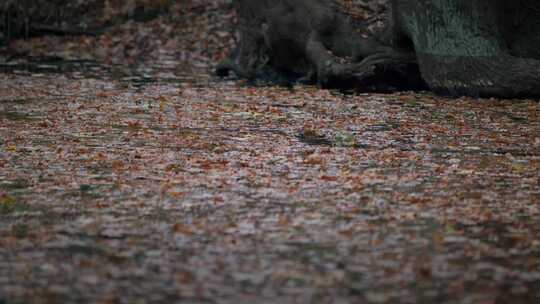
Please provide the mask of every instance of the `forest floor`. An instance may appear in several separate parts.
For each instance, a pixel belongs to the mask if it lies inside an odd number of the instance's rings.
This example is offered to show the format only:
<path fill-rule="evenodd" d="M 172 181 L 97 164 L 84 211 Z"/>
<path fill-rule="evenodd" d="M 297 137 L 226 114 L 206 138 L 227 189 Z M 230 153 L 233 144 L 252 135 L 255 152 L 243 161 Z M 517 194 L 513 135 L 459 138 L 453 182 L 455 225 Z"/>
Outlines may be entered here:
<path fill-rule="evenodd" d="M 280 87 L 251 85 L 241 80 L 214 78 L 210 69 L 228 48 L 216 45 L 232 39 L 222 27 L 235 18 L 215 0 L 216 7 L 209 6 L 190 17 L 191 29 L 158 20 L 149 23 L 124 25 L 109 36 L 69 38 L 47 37 L 15 42 L 0 52 L 7 61 L 0 66 L 0 303 L 483 303 L 540 303 L 540 103 L 534 100 L 450 99 L 419 91 L 390 94 L 349 94 L 307 86 Z M 29 62 L 37 51 L 49 56 L 56 49 L 61 60 Z M 169 27 L 172 40 L 150 38 Z M 125 68 L 140 57 L 148 58 L 141 66 Z"/>

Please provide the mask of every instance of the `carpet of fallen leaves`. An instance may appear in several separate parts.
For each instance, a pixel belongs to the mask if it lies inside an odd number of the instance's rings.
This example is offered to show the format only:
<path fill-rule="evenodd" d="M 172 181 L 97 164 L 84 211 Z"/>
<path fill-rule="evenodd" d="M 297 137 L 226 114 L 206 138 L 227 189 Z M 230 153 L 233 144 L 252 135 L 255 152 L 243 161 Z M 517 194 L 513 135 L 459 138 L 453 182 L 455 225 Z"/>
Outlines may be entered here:
<path fill-rule="evenodd" d="M 449 99 L 427 93 L 347 94 L 307 86 L 279 87 L 253 87 L 241 81 L 216 79 L 203 67 L 214 59 L 194 61 L 202 52 L 185 49 L 193 66 L 164 70 L 160 66 L 148 69 L 157 73 L 134 77 L 121 76 L 104 67 L 81 64 L 64 70 L 55 65 L 13 66 L 0 74 L 0 303 L 406 303 L 539 303 L 540 299 L 540 102 L 531 100 Z"/>
<path fill-rule="evenodd" d="M 30 39 L 16 40 L 3 48 L 0 44 L 0 64 L 5 56 L 11 64 L 28 62 L 28 58 L 43 60 L 57 59 L 68 60 L 92 60 L 111 65 L 135 66 L 143 62 L 147 65 L 158 68 L 187 67 L 207 68 L 222 60 L 233 42 L 233 25 L 235 18 L 231 0 L 177 0 L 168 8 L 168 13 L 146 22 L 136 22 L 130 19 L 123 22 L 113 22 L 117 19 L 122 20 L 123 10 L 140 1 L 118 1 L 108 0 L 107 2 L 118 2 L 116 6 L 107 5 L 103 11 L 88 13 L 101 16 L 94 23 L 102 23 L 111 22 L 115 24 L 98 36 L 76 36 L 72 37 L 58 36 L 35 37 Z M 147 1 L 147 5 L 160 3 L 164 1 Z M 91 0 L 96 3 L 102 0 Z"/>

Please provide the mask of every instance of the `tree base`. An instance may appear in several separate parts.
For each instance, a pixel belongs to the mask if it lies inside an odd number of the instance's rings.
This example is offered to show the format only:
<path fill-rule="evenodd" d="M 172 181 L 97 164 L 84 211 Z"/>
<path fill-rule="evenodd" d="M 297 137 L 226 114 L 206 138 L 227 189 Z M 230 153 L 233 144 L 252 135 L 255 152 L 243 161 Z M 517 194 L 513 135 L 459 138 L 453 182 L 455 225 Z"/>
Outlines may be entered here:
<path fill-rule="evenodd" d="M 230 71 L 243 78 L 278 78 L 307 83 L 317 83 L 320 87 L 341 88 L 348 87 L 366 91 L 377 90 L 385 91 L 429 88 L 436 92 L 451 95 L 510 97 L 540 96 L 540 36 L 540 6 L 533 0 L 519 0 L 509 3 L 503 0 L 485 1 L 454 0 L 391 0 L 392 14 L 387 30 L 368 37 L 359 33 L 355 17 L 340 4 L 347 0 L 302 0 L 262 1 L 238 0 L 239 36 L 238 46 L 225 61 L 218 66 L 217 75 L 226 75 Z M 512 31 L 531 38 L 515 37 Z"/>

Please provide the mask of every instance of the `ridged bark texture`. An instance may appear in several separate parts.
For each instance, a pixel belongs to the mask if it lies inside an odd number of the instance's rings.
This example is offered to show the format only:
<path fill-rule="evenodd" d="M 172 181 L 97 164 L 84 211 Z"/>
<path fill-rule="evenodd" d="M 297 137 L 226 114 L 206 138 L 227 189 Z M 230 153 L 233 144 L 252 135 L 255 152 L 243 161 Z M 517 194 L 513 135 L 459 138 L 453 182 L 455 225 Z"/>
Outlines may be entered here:
<path fill-rule="evenodd" d="M 421 87 L 425 83 L 434 91 L 455 95 L 514 97 L 527 96 L 540 96 L 540 2 L 533 0 L 390 0 L 391 12 L 387 30 L 368 37 L 358 31 L 359 10 L 350 8 L 357 4 L 351 0 L 259 0 L 237 0 L 240 23 L 238 47 L 218 70 L 222 75 L 233 69 L 239 76 L 256 78 L 271 73 L 288 76 L 303 81 L 313 80 L 322 86 L 353 86 L 366 89 L 374 82 L 388 82 L 390 87 L 400 88 L 399 84 L 406 84 L 404 88 Z"/>

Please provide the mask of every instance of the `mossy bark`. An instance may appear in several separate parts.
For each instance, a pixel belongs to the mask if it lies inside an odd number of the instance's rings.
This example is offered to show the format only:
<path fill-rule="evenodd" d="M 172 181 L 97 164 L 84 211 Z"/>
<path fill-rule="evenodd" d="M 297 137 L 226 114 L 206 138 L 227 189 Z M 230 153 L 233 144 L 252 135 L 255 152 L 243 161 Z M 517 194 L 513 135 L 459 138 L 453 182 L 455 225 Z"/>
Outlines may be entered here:
<path fill-rule="evenodd" d="M 415 1 L 393 0 L 394 17 L 400 35 L 404 35 L 411 40 L 417 57 L 423 78 L 433 90 L 451 94 L 481 96 L 499 96 L 508 97 L 526 95 L 540 95 L 540 62 L 538 56 L 540 27 L 534 27 L 534 22 L 538 23 L 540 11 L 529 9 L 540 6 L 533 1 L 477 0 L 419 0 Z M 521 16 L 524 12 L 531 15 L 527 17 Z M 513 29 L 517 31 L 517 35 L 512 34 Z"/>

